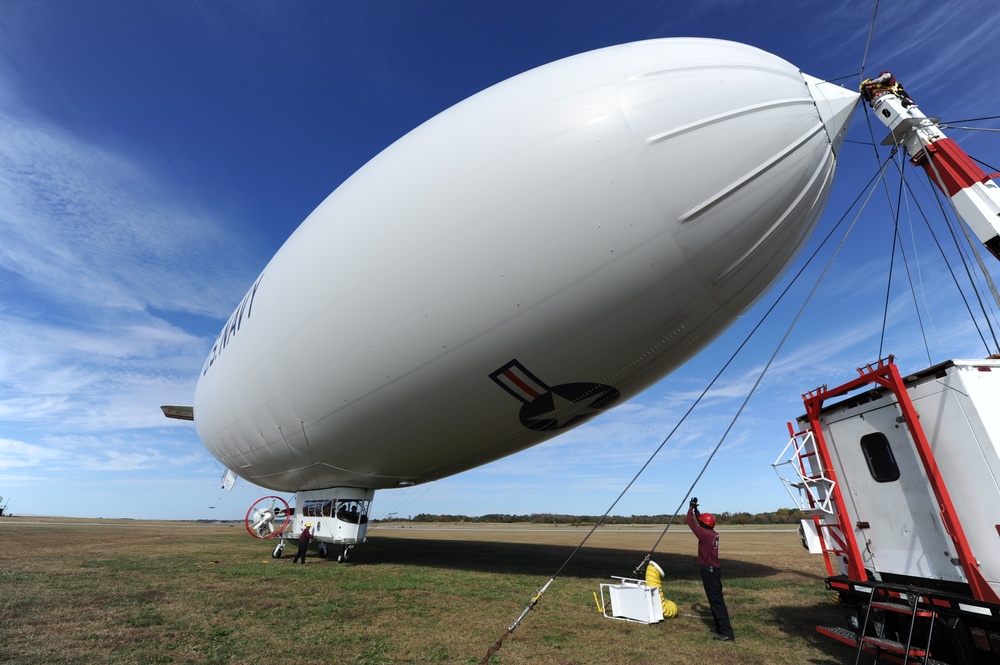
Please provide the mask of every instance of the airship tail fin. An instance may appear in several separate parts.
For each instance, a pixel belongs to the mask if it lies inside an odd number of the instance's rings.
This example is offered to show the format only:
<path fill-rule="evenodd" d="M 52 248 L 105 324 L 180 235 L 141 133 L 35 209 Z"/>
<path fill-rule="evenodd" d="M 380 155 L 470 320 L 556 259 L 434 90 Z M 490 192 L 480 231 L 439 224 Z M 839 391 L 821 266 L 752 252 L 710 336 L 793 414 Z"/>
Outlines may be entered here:
<path fill-rule="evenodd" d="M 194 421 L 193 406 L 183 406 L 165 405 L 160 407 L 166 417 L 176 419 Z"/>

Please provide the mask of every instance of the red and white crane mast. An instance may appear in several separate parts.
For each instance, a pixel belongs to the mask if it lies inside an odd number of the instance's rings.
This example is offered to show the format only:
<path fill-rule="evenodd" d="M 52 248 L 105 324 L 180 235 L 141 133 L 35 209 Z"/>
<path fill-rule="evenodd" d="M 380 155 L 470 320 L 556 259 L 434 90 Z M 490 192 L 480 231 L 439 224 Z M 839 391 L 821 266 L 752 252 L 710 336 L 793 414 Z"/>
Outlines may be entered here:
<path fill-rule="evenodd" d="M 871 107 L 880 121 L 890 129 L 891 133 L 882 144 L 903 146 L 914 165 L 922 166 L 931 180 L 949 197 L 957 213 L 993 255 L 1000 261 L 1000 188 L 992 178 L 1000 174 L 987 174 L 951 139 L 942 132 L 938 124 L 939 118 L 926 118 L 890 72 L 882 72 L 877 78 L 864 80 L 860 88 L 862 96 Z"/>

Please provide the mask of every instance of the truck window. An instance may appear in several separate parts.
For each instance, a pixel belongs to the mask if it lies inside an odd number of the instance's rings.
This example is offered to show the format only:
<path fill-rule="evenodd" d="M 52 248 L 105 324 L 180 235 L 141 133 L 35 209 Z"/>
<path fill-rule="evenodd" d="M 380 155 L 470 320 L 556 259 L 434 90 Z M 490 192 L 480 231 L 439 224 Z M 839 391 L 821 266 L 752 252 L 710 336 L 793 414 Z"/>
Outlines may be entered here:
<path fill-rule="evenodd" d="M 882 433 L 876 432 L 862 436 L 860 442 L 871 475 L 878 482 L 889 482 L 896 481 L 899 477 L 900 473 L 888 439 Z"/>

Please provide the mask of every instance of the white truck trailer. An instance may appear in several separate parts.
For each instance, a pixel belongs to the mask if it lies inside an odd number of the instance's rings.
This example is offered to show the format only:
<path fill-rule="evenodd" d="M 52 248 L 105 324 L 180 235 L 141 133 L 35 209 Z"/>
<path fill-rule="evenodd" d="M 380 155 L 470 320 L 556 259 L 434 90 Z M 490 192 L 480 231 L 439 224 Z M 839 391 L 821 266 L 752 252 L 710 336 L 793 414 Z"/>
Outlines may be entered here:
<path fill-rule="evenodd" d="M 877 662 L 975 664 L 1000 663 L 1000 360 L 952 360 L 903 378 L 890 357 L 858 370 L 859 377 L 836 388 L 821 387 L 803 395 L 806 413 L 789 425 L 790 443 L 774 466 L 801 508 L 813 516 L 802 524 L 803 542 L 811 551 L 825 555 L 828 588 L 837 591 L 849 617 L 845 627 L 818 626 L 819 632 L 856 647 L 858 663 L 864 653 L 875 654 Z"/>

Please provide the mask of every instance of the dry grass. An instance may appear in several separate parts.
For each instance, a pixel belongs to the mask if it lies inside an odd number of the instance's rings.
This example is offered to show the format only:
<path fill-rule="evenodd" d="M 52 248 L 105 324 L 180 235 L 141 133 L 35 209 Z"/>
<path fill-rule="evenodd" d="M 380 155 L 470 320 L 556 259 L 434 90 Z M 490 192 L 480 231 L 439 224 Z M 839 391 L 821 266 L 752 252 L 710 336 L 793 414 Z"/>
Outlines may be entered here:
<path fill-rule="evenodd" d="M 270 663 L 291 659 L 296 662 L 371 665 L 387 663 L 477 663 L 582 540 L 585 532 L 563 528 L 491 528 L 372 529 L 367 544 L 353 551 L 349 565 L 311 557 L 307 566 L 291 566 L 290 557 L 270 559 L 270 544 L 251 539 L 240 526 L 177 523 L 97 521 L 3 517 L 0 524 L 0 663 Z M 679 604 L 681 617 L 650 626 L 602 618 L 595 607 L 593 592 L 613 575 L 629 576 L 659 532 L 603 528 L 583 548 L 491 661 L 498 664 L 649 663 L 687 662 L 752 665 L 776 663 L 830 665 L 853 660 L 853 652 L 814 634 L 815 623 L 841 623 L 841 610 L 828 604 L 822 560 L 807 555 L 793 532 L 722 532 L 724 583 L 738 642 L 714 643 L 709 628 L 711 621 L 697 571 L 694 539 L 683 526 L 672 528 L 653 558 L 666 570 L 667 596 Z"/>

